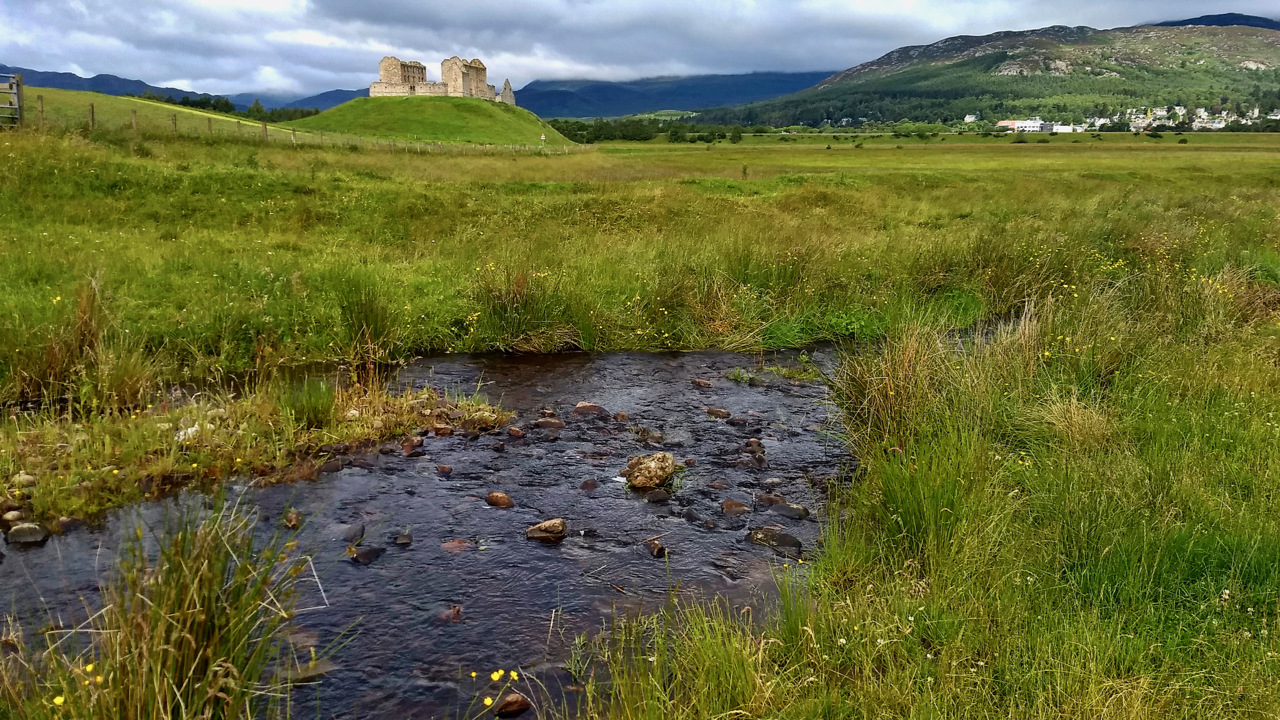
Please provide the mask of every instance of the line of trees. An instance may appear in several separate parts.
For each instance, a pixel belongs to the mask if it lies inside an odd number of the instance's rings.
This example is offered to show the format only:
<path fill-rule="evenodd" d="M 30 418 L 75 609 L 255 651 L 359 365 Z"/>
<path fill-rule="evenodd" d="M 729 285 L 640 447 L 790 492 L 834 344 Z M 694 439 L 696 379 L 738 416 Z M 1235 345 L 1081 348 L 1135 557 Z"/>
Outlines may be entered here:
<path fill-rule="evenodd" d="M 225 97 L 204 95 L 193 98 L 185 95 L 180 99 L 176 99 L 169 95 L 148 90 L 138 97 L 144 99 L 209 111 L 247 119 L 274 123 L 295 120 L 315 115 L 322 111 L 317 108 L 278 108 L 267 110 L 258 99 L 244 111 L 238 110 L 232 101 Z"/>
<path fill-rule="evenodd" d="M 766 126 L 758 126 L 748 129 L 738 125 L 701 124 L 682 119 L 668 119 L 637 117 L 610 120 L 601 118 L 588 122 L 580 120 L 562 119 L 548 120 L 549 124 L 571 141 L 582 144 L 591 144 L 599 141 L 622 140 L 643 142 L 652 140 L 665 132 L 668 142 L 713 142 L 726 139 L 733 143 L 740 142 L 745 133 L 773 133 L 776 129 Z"/>

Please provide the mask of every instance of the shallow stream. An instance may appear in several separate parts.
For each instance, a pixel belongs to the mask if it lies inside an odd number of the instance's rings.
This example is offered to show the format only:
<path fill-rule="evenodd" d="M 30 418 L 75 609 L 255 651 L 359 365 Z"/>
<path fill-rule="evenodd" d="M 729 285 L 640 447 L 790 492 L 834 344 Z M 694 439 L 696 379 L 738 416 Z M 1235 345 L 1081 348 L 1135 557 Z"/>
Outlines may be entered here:
<path fill-rule="evenodd" d="M 525 437 L 501 431 L 471 439 L 461 435 L 426 438 L 419 457 L 377 450 L 345 458 L 343 468 L 306 484 L 236 491 L 261 510 L 265 534 L 291 505 L 306 517 L 300 544 L 314 555 L 323 592 L 308 584 L 297 622 L 324 647 L 347 632 L 347 641 L 331 658 L 336 667 L 314 686 L 299 689 L 297 700 L 323 717 L 387 718 L 449 716 L 491 687 L 486 676 L 494 668 L 516 669 L 560 694 L 573 680 L 555 668 L 577 633 L 597 630 L 616 612 L 659 607 L 672 593 L 721 596 L 736 604 L 754 604 L 771 586 L 771 566 L 784 560 L 778 551 L 746 541 L 748 530 L 770 526 L 799 540 L 807 554 L 819 536 L 817 513 L 826 484 L 853 464 L 841 443 L 829 434 L 826 386 L 821 381 L 792 379 L 759 369 L 764 366 L 798 367 L 796 352 L 766 355 L 613 353 L 597 355 L 443 357 L 420 361 L 400 370 L 399 384 L 471 393 L 479 386 L 488 399 L 518 413 L 513 423 Z M 139 523 L 160 527 L 175 500 L 116 512 L 100 526 L 79 529 L 27 550 L 7 546 L 0 568 L 0 596 L 29 628 L 73 625 L 83 619 L 114 566 L 113 548 Z M 652 501 L 627 489 L 619 474 L 632 456 L 671 451 L 681 468 L 671 499 Z M 385 553 L 366 567 L 344 557 L 347 528 L 363 523 L 367 546 L 386 546 Z M 558 545 L 526 540 L 525 528 L 549 518 L 565 518 L 570 535 Z M 491 490 L 507 493 L 516 507 L 492 508 L 484 499 Z M 773 504 L 780 497 L 814 511 L 807 519 Z M 831 369 L 835 354 L 822 350 L 808 352 L 817 367 Z M 642 542 L 655 536 L 668 553 L 659 558 Z M 574 415 L 578 402 L 590 402 L 606 411 Z M 537 421 L 553 413 L 565 427 L 538 427 Z M 392 542 L 406 527 L 414 540 L 407 548 Z M 725 500 L 738 500 L 741 514 L 725 514 Z"/>

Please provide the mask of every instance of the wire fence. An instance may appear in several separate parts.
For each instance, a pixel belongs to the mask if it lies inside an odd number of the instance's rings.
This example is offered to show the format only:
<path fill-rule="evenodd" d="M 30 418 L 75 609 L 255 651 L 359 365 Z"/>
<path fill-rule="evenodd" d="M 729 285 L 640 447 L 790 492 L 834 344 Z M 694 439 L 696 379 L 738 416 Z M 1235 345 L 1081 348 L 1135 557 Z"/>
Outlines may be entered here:
<path fill-rule="evenodd" d="M 22 119 L 12 125 L 39 132 L 78 133 L 91 135 L 123 133 L 141 139 L 155 140 L 193 138 L 214 142 L 229 142 L 270 146 L 343 148 L 419 155 L 487 155 L 511 153 L 561 155 L 590 151 L 589 146 L 506 145 L 471 143 L 448 143 L 298 129 L 290 126 L 208 112 L 141 99 L 128 101 L 103 95 L 103 102 L 65 103 L 47 102 L 43 94 L 28 95 L 24 114 L 20 89 L 15 104 Z M 4 76 L 0 74 L 0 123 L 4 118 Z"/>

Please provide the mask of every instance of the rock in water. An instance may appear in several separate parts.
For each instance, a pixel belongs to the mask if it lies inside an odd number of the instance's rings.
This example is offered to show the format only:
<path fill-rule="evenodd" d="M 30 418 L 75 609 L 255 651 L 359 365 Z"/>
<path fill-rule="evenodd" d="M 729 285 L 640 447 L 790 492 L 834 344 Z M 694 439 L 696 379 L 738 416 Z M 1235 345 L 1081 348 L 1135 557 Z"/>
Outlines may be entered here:
<path fill-rule="evenodd" d="M 365 534 L 365 527 L 363 523 L 359 523 L 349 527 L 341 538 L 348 543 L 359 544 Z"/>
<path fill-rule="evenodd" d="M 662 489 L 657 489 L 650 492 L 645 496 L 647 501 L 648 502 L 654 504 L 663 504 L 668 502 L 671 498 L 670 494 L 666 491 Z"/>
<path fill-rule="evenodd" d="M 644 542 L 644 545 L 651 555 L 655 558 L 665 558 L 667 555 L 667 549 L 656 539 L 652 539 Z"/>
<path fill-rule="evenodd" d="M 723 408 L 709 407 L 706 411 L 710 417 L 720 419 L 727 419 L 731 417 L 731 412 Z"/>
<path fill-rule="evenodd" d="M 496 717 L 501 718 L 514 718 L 519 716 L 531 709 L 532 705 L 530 700 L 519 692 L 510 692 L 504 696 L 495 704 L 493 712 Z"/>
<path fill-rule="evenodd" d="M 805 507 L 801 505 L 784 502 L 772 504 L 771 510 L 776 513 L 785 517 L 798 520 L 803 520 L 809 517 L 810 511 Z"/>
<path fill-rule="evenodd" d="M 591 416 L 608 416 L 608 411 L 596 404 L 588 402 L 578 402 L 571 414 L 576 417 Z"/>
<path fill-rule="evenodd" d="M 460 554 L 466 552 L 474 547 L 474 543 L 466 539 L 457 539 L 447 541 L 442 543 L 441 547 L 444 551 L 455 554 Z"/>
<path fill-rule="evenodd" d="M 565 429 L 565 424 L 563 421 L 556 418 L 541 418 L 534 423 L 538 428 L 556 430 Z"/>
<path fill-rule="evenodd" d="M 6 537 L 7 541 L 12 544 L 31 544 L 43 542 L 47 538 L 47 534 L 41 526 L 31 523 L 19 523 L 11 528 Z"/>
<path fill-rule="evenodd" d="M 793 536 L 772 528 L 762 528 L 749 531 L 746 539 L 751 543 L 772 548 L 778 553 L 792 557 L 799 557 L 802 547 L 801 541 Z"/>
<path fill-rule="evenodd" d="M 640 456 L 630 459 L 626 469 L 621 472 L 621 476 L 628 479 L 630 487 L 634 489 L 650 489 L 659 487 L 668 483 L 675 470 L 676 466 L 674 456 L 670 453 L 663 452 L 648 456 Z"/>
<path fill-rule="evenodd" d="M 530 527 L 526 531 L 527 539 L 550 543 L 559 543 L 567 534 L 567 521 L 559 518 L 542 522 Z"/>
<path fill-rule="evenodd" d="M 510 508 L 516 505 L 507 494 L 499 491 L 494 491 L 487 494 L 486 499 L 486 503 L 491 506 L 499 508 Z"/>
<path fill-rule="evenodd" d="M 722 512 L 726 515 L 739 515 L 752 512 L 750 507 L 739 501 L 732 499 L 725 499 L 722 504 Z"/>
<path fill-rule="evenodd" d="M 413 540 L 412 535 L 407 531 L 404 533 L 398 534 L 394 539 L 395 544 L 402 547 L 407 547 L 411 545 Z"/>
<path fill-rule="evenodd" d="M 376 560 L 385 552 L 385 548 L 381 547 L 363 547 L 359 548 L 349 548 L 348 554 L 355 563 L 362 565 L 368 565 Z"/>

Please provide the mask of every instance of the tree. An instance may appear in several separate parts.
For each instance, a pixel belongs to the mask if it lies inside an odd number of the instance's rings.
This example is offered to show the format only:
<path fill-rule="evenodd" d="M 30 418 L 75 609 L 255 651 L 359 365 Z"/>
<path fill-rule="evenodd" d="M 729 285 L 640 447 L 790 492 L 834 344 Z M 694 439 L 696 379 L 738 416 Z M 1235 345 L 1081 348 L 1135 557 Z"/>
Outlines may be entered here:
<path fill-rule="evenodd" d="M 731 131 L 729 137 L 731 143 L 736 144 L 741 142 L 743 137 L 743 127 L 734 125 Z"/>

